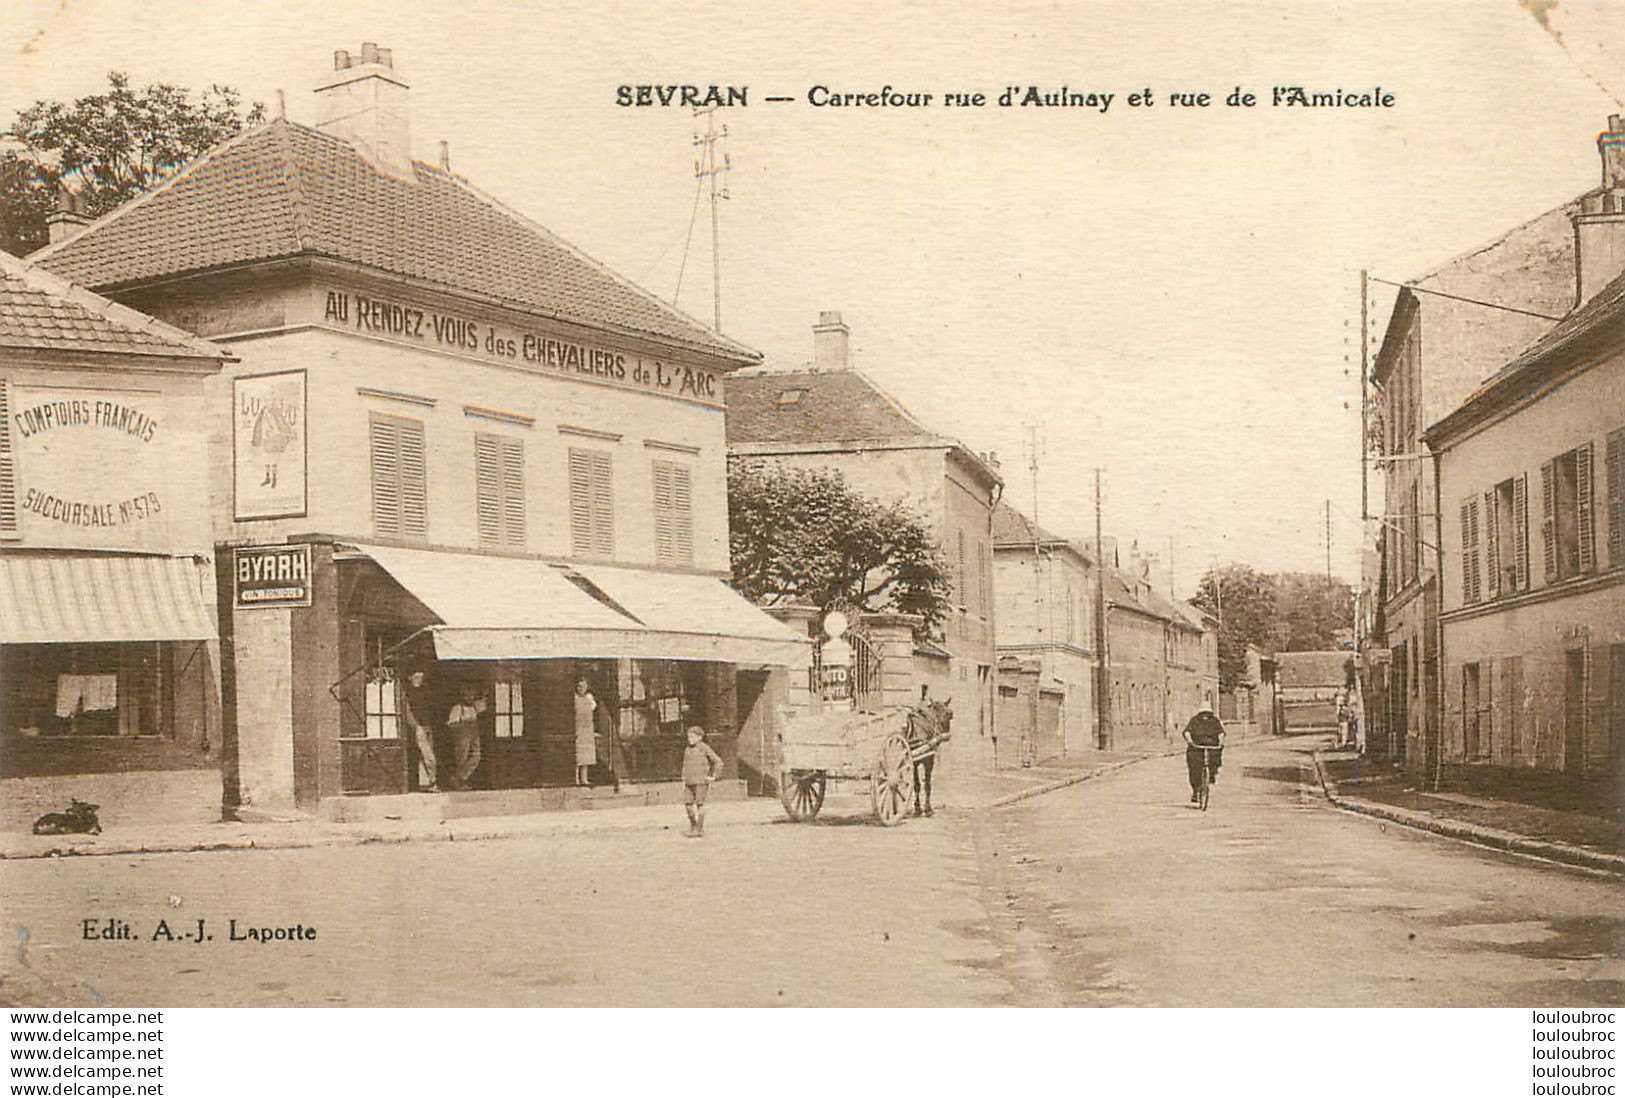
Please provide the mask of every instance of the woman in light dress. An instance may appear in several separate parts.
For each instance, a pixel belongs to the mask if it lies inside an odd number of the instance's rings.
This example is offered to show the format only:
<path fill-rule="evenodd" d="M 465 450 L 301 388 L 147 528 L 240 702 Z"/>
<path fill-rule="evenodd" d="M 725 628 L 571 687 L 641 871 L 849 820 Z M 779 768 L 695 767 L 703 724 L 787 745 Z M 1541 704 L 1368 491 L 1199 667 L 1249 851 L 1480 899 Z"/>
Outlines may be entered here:
<path fill-rule="evenodd" d="M 578 679 L 575 685 L 574 710 L 576 780 L 578 786 L 589 786 L 589 768 L 597 763 L 595 724 L 595 713 L 598 703 L 591 693 L 586 679 Z"/>

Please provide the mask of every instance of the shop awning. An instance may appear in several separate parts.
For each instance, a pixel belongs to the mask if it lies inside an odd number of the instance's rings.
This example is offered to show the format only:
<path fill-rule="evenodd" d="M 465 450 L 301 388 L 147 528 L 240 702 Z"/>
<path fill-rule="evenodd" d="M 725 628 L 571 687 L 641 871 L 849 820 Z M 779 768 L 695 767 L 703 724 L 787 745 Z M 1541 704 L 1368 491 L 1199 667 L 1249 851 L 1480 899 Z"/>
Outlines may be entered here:
<path fill-rule="evenodd" d="M 714 577 L 595 565 L 572 568 L 640 621 L 652 637 L 674 654 L 664 658 L 791 666 L 805 664 L 811 640 L 779 622 Z"/>
<path fill-rule="evenodd" d="M 360 548 L 440 620 L 430 630 L 437 657 L 446 660 L 601 658 L 673 659 L 762 665 L 800 663 L 806 642 L 710 577 L 611 568 L 573 569 L 608 599 L 600 599 L 572 580 L 559 567 L 540 561 L 364 545 Z"/>
<path fill-rule="evenodd" d="M 64 552 L 10 551 L 0 555 L 0 643 L 98 643 L 213 639 L 216 634 L 208 608 L 214 586 L 212 573 L 205 564 L 188 557 L 105 555 Z"/>

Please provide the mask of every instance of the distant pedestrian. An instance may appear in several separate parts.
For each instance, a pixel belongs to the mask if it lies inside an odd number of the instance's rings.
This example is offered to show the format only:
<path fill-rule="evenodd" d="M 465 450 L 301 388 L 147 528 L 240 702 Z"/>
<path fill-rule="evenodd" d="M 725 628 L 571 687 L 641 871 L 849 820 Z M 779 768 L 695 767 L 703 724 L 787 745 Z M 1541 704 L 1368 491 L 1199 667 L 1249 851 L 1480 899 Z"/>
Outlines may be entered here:
<path fill-rule="evenodd" d="M 486 700 L 482 690 L 477 685 L 466 685 L 461 689 L 458 703 L 452 706 L 446 718 L 451 757 L 448 761 L 449 772 L 445 776 L 446 784 L 453 789 L 466 789 L 481 760 L 480 734 L 479 721 L 486 708 Z"/>
<path fill-rule="evenodd" d="M 597 763 L 596 727 L 595 717 L 598 704 L 585 677 L 575 683 L 574 710 L 575 756 L 576 768 L 576 786 L 586 786 L 590 784 L 589 769 Z"/>
<path fill-rule="evenodd" d="M 689 837 L 703 837 L 706 797 L 709 785 L 719 776 L 723 761 L 704 741 L 705 730 L 696 724 L 687 729 L 687 745 L 683 758 L 682 778 L 685 788 L 685 806 L 690 824 Z"/>
<path fill-rule="evenodd" d="M 1349 746 L 1352 742 L 1351 730 L 1352 710 L 1346 691 L 1339 691 L 1336 698 L 1336 715 L 1338 730 L 1336 747 L 1341 748 Z"/>

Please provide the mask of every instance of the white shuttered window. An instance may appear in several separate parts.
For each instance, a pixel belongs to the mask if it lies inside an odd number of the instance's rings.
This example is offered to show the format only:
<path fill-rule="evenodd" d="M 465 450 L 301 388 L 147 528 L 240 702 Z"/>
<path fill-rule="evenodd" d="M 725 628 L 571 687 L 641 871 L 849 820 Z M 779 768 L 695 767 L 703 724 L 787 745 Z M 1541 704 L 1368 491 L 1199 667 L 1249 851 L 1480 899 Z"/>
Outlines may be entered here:
<path fill-rule="evenodd" d="M 424 426 L 421 421 L 373 412 L 370 424 L 370 448 L 373 516 L 375 534 L 386 537 L 423 538 L 427 535 L 426 473 Z"/>
<path fill-rule="evenodd" d="M 654 504 L 656 537 L 656 557 L 660 563 L 693 564 L 692 480 L 689 466 L 657 459 L 653 464 Z"/>
<path fill-rule="evenodd" d="M 526 540 L 526 528 L 523 443 L 520 439 L 488 434 L 475 434 L 476 516 L 479 540 L 482 546 L 524 547 Z"/>
<path fill-rule="evenodd" d="M 576 555 L 611 557 L 614 552 L 614 523 L 612 459 L 608 452 L 571 447 L 568 452 L 569 503 L 572 552 Z"/>

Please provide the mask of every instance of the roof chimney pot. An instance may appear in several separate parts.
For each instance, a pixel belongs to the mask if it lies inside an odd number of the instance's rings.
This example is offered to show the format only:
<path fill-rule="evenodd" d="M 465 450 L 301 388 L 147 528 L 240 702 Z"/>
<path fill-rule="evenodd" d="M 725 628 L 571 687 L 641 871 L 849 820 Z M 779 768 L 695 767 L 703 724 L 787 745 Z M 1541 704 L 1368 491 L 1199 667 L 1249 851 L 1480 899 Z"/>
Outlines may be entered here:
<path fill-rule="evenodd" d="M 1625 116 L 1615 114 L 1609 117 L 1609 129 L 1598 136 L 1597 145 L 1601 162 L 1601 187 L 1599 193 L 1587 197 L 1574 220 L 1578 272 L 1576 306 L 1582 305 L 1625 270 Z"/>
<path fill-rule="evenodd" d="M 849 368 L 849 328 L 843 323 L 840 311 L 820 311 L 818 323 L 813 327 L 814 349 L 813 369 L 822 370 L 841 370 Z"/>
<path fill-rule="evenodd" d="M 449 172 L 451 166 L 449 148 L 449 143 L 446 139 L 439 141 L 439 165 L 442 170 Z"/>
<path fill-rule="evenodd" d="M 316 126 L 347 141 L 379 170 L 410 180 L 415 179 L 411 157 L 409 110 L 409 86 L 392 64 L 392 50 L 380 50 L 376 43 L 368 42 L 362 45 L 359 64 L 351 64 L 348 51 L 335 51 L 335 72 L 325 75 L 315 88 L 317 99 Z"/>

